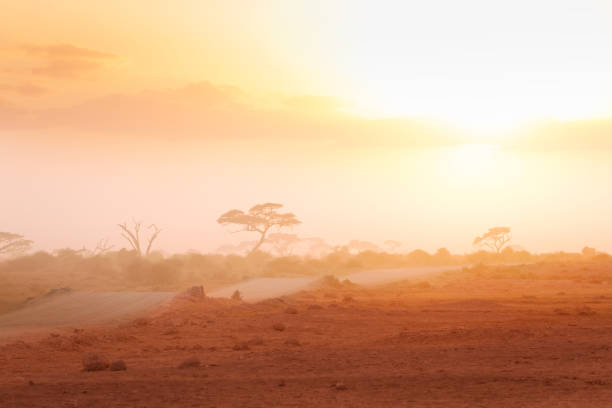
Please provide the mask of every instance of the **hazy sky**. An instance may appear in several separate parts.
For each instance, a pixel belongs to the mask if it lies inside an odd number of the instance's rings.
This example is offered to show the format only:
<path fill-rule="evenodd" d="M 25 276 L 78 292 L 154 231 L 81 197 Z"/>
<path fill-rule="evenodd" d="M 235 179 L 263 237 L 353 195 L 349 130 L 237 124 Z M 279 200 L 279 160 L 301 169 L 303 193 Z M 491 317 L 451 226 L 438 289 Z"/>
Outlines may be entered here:
<path fill-rule="evenodd" d="M 492 225 L 513 226 L 515 243 L 531 250 L 578 250 L 585 244 L 612 251 L 612 187 L 612 3 L 604 0 L 490 2 L 486 1 L 195 1 L 0 1 L 0 170 L 4 175 L 0 230 L 24 233 L 42 248 L 93 246 L 100 237 L 121 245 L 115 224 L 134 217 L 162 226 L 159 244 L 168 251 L 213 250 L 220 244 L 254 237 L 229 233 L 214 222 L 223 211 L 269 201 L 282 202 L 304 222 L 293 231 L 303 236 L 321 236 L 336 244 L 355 239 L 377 241 L 399 239 L 409 248 L 468 250 L 473 237 Z"/>

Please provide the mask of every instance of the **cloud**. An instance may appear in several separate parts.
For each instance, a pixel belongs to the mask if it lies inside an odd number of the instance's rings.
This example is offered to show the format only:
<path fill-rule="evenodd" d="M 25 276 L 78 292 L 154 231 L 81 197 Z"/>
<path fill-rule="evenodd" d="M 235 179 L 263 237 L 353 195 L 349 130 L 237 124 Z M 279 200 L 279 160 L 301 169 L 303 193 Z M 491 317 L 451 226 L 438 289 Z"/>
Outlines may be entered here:
<path fill-rule="evenodd" d="M 38 61 L 42 61 L 42 65 L 38 65 L 30 70 L 30 74 L 55 78 L 75 78 L 85 73 L 93 71 L 98 69 L 110 61 L 117 59 L 117 55 L 68 44 L 54 44 L 52 45 L 23 45 L 17 48 L 22 52 Z"/>
<path fill-rule="evenodd" d="M 37 85 L 29 83 L 24 83 L 15 85 L 9 84 L 0 84 L 0 91 L 5 91 L 20 95 L 20 96 L 33 97 L 38 97 L 44 95 L 48 93 L 48 89 L 44 87 Z"/>
<path fill-rule="evenodd" d="M 23 45 L 19 48 L 23 51 L 31 55 L 42 56 L 49 58 L 67 58 L 74 59 L 72 58 L 87 59 L 113 59 L 117 57 L 112 54 L 75 46 L 70 44 L 56 44 L 54 45 L 46 45 L 42 46 L 32 45 Z"/>
<path fill-rule="evenodd" d="M 92 71 L 97 69 L 102 65 L 96 61 L 82 60 L 54 60 L 41 67 L 32 68 L 31 72 L 36 75 L 46 76 L 58 78 L 72 78 L 77 77 L 83 73 L 88 71 Z"/>
<path fill-rule="evenodd" d="M 256 141 L 268 146 L 295 145 L 312 145 L 315 149 L 365 147 L 435 147 L 470 142 L 487 142 L 487 140 L 473 140 L 457 129 L 433 122 L 411 118 L 369 119 L 353 116 L 343 111 L 344 104 L 332 98 L 294 95 L 258 96 L 237 87 L 216 85 L 209 82 L 201 82 L 174 89 L 150 90 L 137 93 L 108 95 L 63 108 L 30 110 L 19 109 L 12 105 L 0 105 L 0 129 L 45 130 L 45 135 L 61 134 L 63 138 L 96 139 L 110 143 L 128 140 L 140 142 L 223 141 Z M 568 122 L 547 122 L 521 130 L 506 142 L 507 147 L 533 150 L 550 149 L 612 149 L 612 119 Z"/>
<path fill-rule="evenodd" d="M 11 121 L 6 116 L 0 127 L 13 129 L 56 131 L 65 135 L 87 135 L 91 137 L 103 137 L 110 141 L 128 137 L 134 140 L 255 140 L 270 141 L 277 144 L 300 142 L 321 146 L 349 146 L 375 143 L 379 145 L 386 143 L 416 145 L 439 144 L 447 136 L 432 125 L 408 120 L 384 120 L 376 121 L 357 118 L 343 113 L 338 109 L 344 104 L 327 97 L 279 95 L 274 101 L 268 96 L 262 105 L 260 97 L 233 86 L 220 86 L 207 82 L 200 82 L 176 89 L 148 91 L 132 94 L 118 94 L 92 99 L 70 107 L 42 110 L 12 111 Z"/>

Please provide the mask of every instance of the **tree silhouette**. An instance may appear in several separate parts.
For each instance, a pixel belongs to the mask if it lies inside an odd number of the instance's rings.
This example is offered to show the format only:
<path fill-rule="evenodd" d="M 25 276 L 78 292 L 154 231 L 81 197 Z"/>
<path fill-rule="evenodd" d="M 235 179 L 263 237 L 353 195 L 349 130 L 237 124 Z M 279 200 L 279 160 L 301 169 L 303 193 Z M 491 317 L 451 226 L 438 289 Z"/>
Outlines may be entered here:
<path fill-rule="evenodd" d="M 494 250 L 498 254 L 500 254 L 504 247 L 510 242 L 512 238 L 511 229 L 508 227 L 495 227 L 489 229 L 486 233 L 481 236 L 475 238 L 473 242 L 473 246 L 484 246 Z"/>
<path fill-rule="evenodd" d="M 128 241 L 133 250 L 137 252 L 139 256 L 143 256 L 141 245 L 141 240 L 140 231 L 142 227 L 142 221 L 138 221 L 133 220 L 133 226 L 131 230 L 125 221 L 123 224 L 118 224 L 118 226 L 122 231 L 121 236 Z M 150 253 L 151 248 L 153 243 L 158 236 L 161 231 L 155 224 L 151 224 L 148 228 L 154 230 L 148 240 L 145 252 L 145 254 L 147 257 Z"/>
<path fill-rule="evenodd" d="M 218 224 L 226 225 L 233 224 L 241 227 L 237 232 L 245 231 L 250 232 L 257 232 L 261 235 L 259 239 L 248 255 L 253 253 L 263 244 L 270 229 L 274 227 L 279 228 L 286 227 L 290 227 L 301 223 L 293 213 L 280 213 L 276 211 L 284 206 L 282 204 L 270 203 L 266 203 L 256 205 L 249 209 L 247 213 L 237 209 L 231 210 L 221 215 L 217 220 Z"/>
<path fill-rule="evenodd" d="M 30 249 L 34 241 L 24 239 L 22 235 L 6 232 L 0 232 L 0 255 L 13 254 L 24 252 Z"/>

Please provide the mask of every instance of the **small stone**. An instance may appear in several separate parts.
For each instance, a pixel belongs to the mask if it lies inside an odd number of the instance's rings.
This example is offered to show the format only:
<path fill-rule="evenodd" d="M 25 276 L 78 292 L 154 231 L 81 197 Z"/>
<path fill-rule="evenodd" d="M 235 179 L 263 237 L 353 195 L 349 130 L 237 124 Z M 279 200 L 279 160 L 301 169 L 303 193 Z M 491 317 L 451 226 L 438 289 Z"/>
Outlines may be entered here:
<path fill-rule="evenodd" d="M 278 384 L 279 387 L 284 387 L 286 384 L 284 380 L 280 380 Z"/>
<path fill-rule="evenodd" d="M 181 369 L 191 368 L 195 368 L 200 367 L 201 363 L 199 359 L 195 357 L 191 357 L 191 358 L 186 359 L 177 367 Z"/>
<path fill-rule="evenodd" d="M 89 353 L 84 356 L 82 361 L 83 365 L 84 371 L 100 371 L 108 369 L 109 365 L 108 361 L 105 357 L 100 354 L 94 353 Z"/>
<path fill-rule="evenodd" d="M 287 328 L 286 327 L 283 323 L 277 323 L 273 325 L 272 328 L 277 331 L 283 331 Z"/>
<path fill-rule="evenodd" d="M 334 388 L 339 391 L 342 391 L 347 390 L 347 386 L 344 383 L 340 382 L 336 382 L 338 383 L 334 384 Z"/>
<path fill-rule="evenodd" d="M 294 307 L 289 307 L 285 309 L 285 313 L 290 314 L 297 314 L 298 312 L 296 308 Z"/>
<path fill-rule="evenodd" d="M 110 365 L 110 371 L 123 371 L 127 370 L 127 367 L 124 361 L 122 360 L 115 360 L 117 361 L 113 361 Z"/>

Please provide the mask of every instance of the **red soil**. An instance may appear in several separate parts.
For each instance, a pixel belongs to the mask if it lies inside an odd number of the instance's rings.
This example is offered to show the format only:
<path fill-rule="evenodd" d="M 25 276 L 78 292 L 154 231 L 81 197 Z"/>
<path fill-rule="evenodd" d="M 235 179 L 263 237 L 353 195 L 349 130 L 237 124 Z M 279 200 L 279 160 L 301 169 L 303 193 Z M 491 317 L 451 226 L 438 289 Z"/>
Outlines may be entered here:
<path fill-rule="evenodd" d="M 612 296 L 607 285 L 554 280 L 445 280 L 441 277 L 426 284 L 401 283 L 370 290 L 351 285 L 315 290 L 252 304 L 220 299 L 189 300 L 181 297 L 155 314 L 120 327 L 90 327 L 54 329 L 51 333 L 22 336 L 0 346 L 0 407 L 86 407 L 333 406 L 524 407 L 612 407 Z M 110 361 L 124 360 L 127 371 L 83 371 L 83 357 L 88 353 L 99 353 Z M 179 368 L 189 358 L 199 359 L 200 364 Z M 277 322 L 286 325 L 283 331 L 272 329 Z M 286 313 L 290 306 L 298 313 Z"/>

